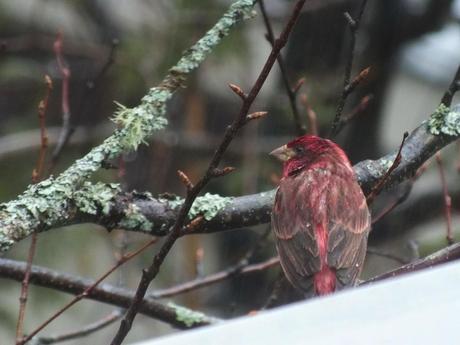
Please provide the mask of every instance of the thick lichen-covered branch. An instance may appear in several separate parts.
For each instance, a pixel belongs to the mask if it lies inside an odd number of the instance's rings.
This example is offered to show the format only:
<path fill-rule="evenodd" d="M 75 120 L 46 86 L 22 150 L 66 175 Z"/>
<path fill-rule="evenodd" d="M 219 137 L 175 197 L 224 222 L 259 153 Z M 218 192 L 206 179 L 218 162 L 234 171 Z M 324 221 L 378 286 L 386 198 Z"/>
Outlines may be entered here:
<path fill-rule="evenodd" d="M 168 74 L 159 86 L 152 88 L 142 99 L 140 104 L 134 108 L 130 108 L 120 105 L 114 117 L 114 121 L 118 125 L 118 129 L 100 145 L 91 150 L 87 155 L 77 161 L 57 178 L 50 178 L 29 188 L 15 200 L 0 205 L 0 250 L 6 251 L 17 241 L 34 232 L 41 231 L 64 222 L 77 211 L 89 211 L 88 214 L 95 214 L 93 206 L 101 203 L 100 193 L 89 193 L 88 197 L 76 199 L 81 188 L 91 189 L 90 185 L 86 183 L 92 174 L 100 168 L 104 161 L 114 158 L 125 151 L 134 150 L 156 131 L 164 128 L 168 124 L 165 115 L 167 102 L 178 88 L 182 87 L 188 74 L 198 67 L 208 55 L 236 23 L 253 15 L 252 8 L 256 0 L 240 0 L 235 2 L 219 21 L 196 44 L 186 51 L 177 64 L 169 70 Z M 113 193 L 117 186 L 111 186 L 104 192 Z M 134 209 L 128 217 L 137 213 Z M 144 230 L 149 226 L 144 222 Z M 100 184 L 95 188 L 103 188 Z M 108 195 L 104 193 L 104 198 Z"/>
<path fill-rule="evenodd" d="M 46 217 L 37 223 L 39 227 L 33 227 L 22 233 L 17 232 L 17 237 L 0 237 L 0 245 L 7 248 L 10 244 L 22 239 L 32 232 L 45 230 L 58 226 L 69 225 L 82 222 L 90 222 L 102 225 L 109 229 L 120 228 L 148 233 L 159 236 L 165 236 L 177 217 L 177 213 L 183 200 L 176 197 L 154 198 L 151 194 L 132 192 L 128 193 L 120 192 L 116 185 L 85 183 L 80 190 L 67 197 L 75 201 L 65 209 L 58 221 L 50 222 Z M 206 220 L 196 228 L 195 232 L 202 233 L 223 231 L 261 224 L 269 222 L 275 190 L 240 197 L 226 198 L 210 194 L 198 198 L 191 213 L 195 216 L 202 213 Z M 412 177 L 419 167 L 439 150 L 460 137 L 460 125 L 452 127 L 452 123 L 460 124 L 460 104 L 448 112 L 438 110 L 410 134 L 402 150 L 402 162 L 390 177 L 390 186 Z M 368 192 L 386 171 L 393 161 L 396 151 L 379 159 L 362 161 L 354 166 L 357 177 L 364 191 Z M 36 205 L 26 212 L 40 214 L 41 199 L 36 197 L 42 191 L 36 191 L 34 185 L 30 192 L 34 197 L 29 198 L 35 202 L 29 205 Z M 21 210 L 28 205 L 26 197 L 25 204 L 17 208 L 12 204 L 13 211 Z M 46 194 L 44 202 L 46 208 Z"/>
<path fill-rule="evenodd" d="M 411 132 L 405 143 L 401 152 L 402 156 L 402 162 L 389 178 L 387 188 L 408 178 L 413 176 L 421 165 L 431 157 L 438 151 L 460 137 L 460 104 L 446 110 L 442 104 L 425 122 Z M 354 167 L 359 182 L 366 194 L 381 177 L 392 163 L 396 155 L 396 151 L 377 160 L 366 160 L 359 163 Z"/>

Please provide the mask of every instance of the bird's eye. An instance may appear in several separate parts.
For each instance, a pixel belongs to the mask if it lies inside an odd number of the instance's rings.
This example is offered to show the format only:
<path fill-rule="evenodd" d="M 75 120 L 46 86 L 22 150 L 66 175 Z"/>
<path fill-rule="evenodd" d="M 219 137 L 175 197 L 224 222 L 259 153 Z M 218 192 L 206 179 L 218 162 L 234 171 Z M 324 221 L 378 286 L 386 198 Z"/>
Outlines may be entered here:
<path fill-rule="evenodd" d="M 300 154 L 304 153 L 304 148 L 300 146 L 298 146 L 294 148 L 294 150 L 296 154 Z"/>

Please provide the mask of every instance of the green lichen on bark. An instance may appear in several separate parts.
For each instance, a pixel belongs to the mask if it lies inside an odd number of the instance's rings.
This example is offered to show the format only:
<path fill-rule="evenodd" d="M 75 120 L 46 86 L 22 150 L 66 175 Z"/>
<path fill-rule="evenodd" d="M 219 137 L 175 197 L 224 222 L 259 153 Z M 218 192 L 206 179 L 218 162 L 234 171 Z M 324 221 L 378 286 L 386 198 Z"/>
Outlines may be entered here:
<path fill-rule="evenodd" d="M 131 202 L 124 212 L 125 217 L 118 223 L 121 228 L 134 229 L 139 229 L 143 231 L 150 231 L 153 227 L 153 223 L 148 220 L 140 211 L 139 207 Z"/>
<path fill-rule="evenodd" d="M 120 190 L 118 184 L 110 184 L 85 182 L 76 191 L 74 186 L 65 182 L 65 180 L 50 178 L 34 185 L 30 185 L 27 190 L 16 199 L 7 203 L 0 204 L 0 250 L 8 250 L 11 245 L 16 241 L 28 236 L 33 232 L 41 231 L 61 223 L 65 217 L 78 212 L 93 214 L 100 212 L 104 214 L 108 214 L 113 199 Z"/>
<path fill-rule="evenodd" d="M 233 3 L 228 12 L 224 14 L 222 18 L 218 21 L 214 27 L 208 31 L 206 35 L 202 38 L 193 46 L 185 52 L 183 56 L 176 65 L 170 69 L 170 74 L 175 76 L 183 74 L 187 74 L 198 67 L 198 66 L 220 41 L 223 37 L 227 36 L 233 25 L 241 20 L 251 18 L 255 16 L 255 13 L 252 9 L 256 1 L 254 0 L 243 0 Z"/>
<path fill-rule="evenodd" d="M 194 45 L 183 53 L 182 57 L 177 64 L 170 69 L 167 76 L 159 86 L 151 88 L 147 95 L 142 98 L 140 105 L 134 108 L 128 108 L 118 103 L 118 110 L 115 115 L 114 122 L 123 128 L 129 129 L 120 141 L 125 150 L 134 150 L 150 136 L 152 132 L 163 128 L 167 125 L 167 121 L 164 116 L 166 112 L 166 103 L 177 89 L 182 87 L 187 75 L 197 68 L 203 62 L 206 57 L 225 36 L 227 36 L 231 28 L 240 20 L 250 18 L 254 16 L 252 9 L 256 0 L 240 0 L 233 4 L 230 8 L 216 24 Z"/>
<path fill-rule="evenodd" d="M 210 321 L 208 317 L 207 318 L 205 314 L 199 312 L 193 311 L 184 307 L 175 304 L 171 302 L 169 304 L 168 302 L 168 307 L 173 308 L 176 314 L 176 320 L 182 323 L 186 326 L 191 327 L 196 324 L 200 324 L 207 321 L 209 322 Z"/>
<path fill-rule="evenodd" d="M 215 215 L 227 205 L 233 199 L 230 197 L 223 197 L 216 194 L 206 193 L 205 195 L 196 199 L 193 204 L 190 210 L 188 215 L 190 219 L 192 219 L 199 215 L 203 215 L 204 218 L 208 221 L 215 217 Z"/>
<path fill-rule="evenodd" d="M 196 198 L 189 212 L 188 217 L 190 219 L 192 219 L 199 215 L 201 215 L 208 221 L 215 217 L 219 211 L 220 211 L 227 205 L 232 201 L 233 197 L 224 197 L 216 194 L 206 193 L 205 195 Z M 163 203 L 167 204 L 169 208 L 174 209 L 178 208 L 183 204 L 184 200 L 179 197 L 174 197 L 172 198 L 159 198 L 158 200 Z"/>
<path fill-rule="evenodd" d="M 80 212 L 95 215 L 101 212 L 105 215 L 109 214 L 112 204 L 116 194 L 121 191 L 119 185 L 114 183 L 110 184 L 99 183 L 93 184 L 85 182 L 82 187 L 73 194 L 73 199 L 75 204 Z"/>
<path fill-rule="evenodd" d="M 452 136 L 460 136 L 460 112 L 452 109 L 448 107 L 443 104 L 442 103 L 430 117 L 427 124 L 429 132 L 434 135 L 446 134 Z"/>
<path fill-rule="evenodd" d="M 42 231 L 63 223 L 69 218 L 75 210 L 75 205 L 89 213 L 96 211 L 100 206 L 103 212 L 107 212 L 107 208 L 102 203 L 110 200 L 112 191 L 118 187 L 113 185 L 107 186 L 97 185 L 93 186 L 87 182 L 93 173 L 99 169 L 104 161 L 115 158 L 125 151 L 137 149 L 138 145 L 147 141 L 148 137 L 156 131 L 164 128 L 168 124 L 165 115 L 167 102 L 178 88 L 183 87 L 186 76 L 200 65 L 206 57 L 224 37 L 228 34 L 230 29 L 241 20 L 252 16 L 252 8 L 257 0 L 240 0 L 235 2 L 219 21 L 196 44 L 186 51 L 177 64 L 171 68 L 168 74 L 160 85 L 149 90 L 137 107 L 130 108 L 119 105 L 119 110 L 115 113 L 114 120 L 119 126 L 117 130 L 101 144 L 77 161 L 57 178 L 50 178 L 30 187 L 15 200 L 0 205 L 0 250 L 4 251 L 9 249 L 13 244 L 34 232 Z M 106 188 L 104 193 L 96 198 L 94 194 L 85 197 L 83 191 L 91 193 L 101 188 Z M 205 217 L 210 217 L 214 213 L 214 209 L 205 207 L 204 211 Z M 142 223 L 147 227 L 149 223 Z"/>

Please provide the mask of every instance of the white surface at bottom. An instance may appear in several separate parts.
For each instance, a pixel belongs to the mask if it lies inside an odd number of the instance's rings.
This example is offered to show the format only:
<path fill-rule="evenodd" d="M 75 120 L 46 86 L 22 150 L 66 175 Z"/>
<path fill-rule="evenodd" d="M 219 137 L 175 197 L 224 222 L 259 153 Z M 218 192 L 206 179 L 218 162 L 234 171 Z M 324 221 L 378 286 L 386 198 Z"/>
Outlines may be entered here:
<path fill-rule="evenodd" d="M 179 334 L 137 343 L 134 345 L 246 345 L 283 345 L 310 344 L 314 345 L 347 344 L 402 344 L 407 345 L 460 344 L 458 332 L 460 317 L 460 263 L 456 262 L 375 284 L 346 291 L 327 297 L 319 298 L 260 313 L 256 316 L 240 318 L 224 322 L 218 325 L 183 332 Z"/>

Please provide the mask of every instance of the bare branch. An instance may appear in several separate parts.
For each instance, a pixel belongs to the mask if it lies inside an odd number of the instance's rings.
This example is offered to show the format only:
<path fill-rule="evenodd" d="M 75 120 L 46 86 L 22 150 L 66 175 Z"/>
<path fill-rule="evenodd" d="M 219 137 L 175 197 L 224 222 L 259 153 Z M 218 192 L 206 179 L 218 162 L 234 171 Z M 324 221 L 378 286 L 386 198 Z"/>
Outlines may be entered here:
<path fill-rule="evenodd" d="M 54 51 L 57 63 L 62 79 L 62 92 L 61 96 L 62 98 L 61 102 L 62 114 L 62 127 L 57 144 L 52 155 L 52 166 L 54 166 L 58 160 L 60 154 L 74 132 L 75 128 L 71 122 L 71 115 L 69 99 L 69 83 L 71 75 L 70 69 L 65 61 L 63 54 L 63 34 L 59 32 L 53 46 Z"/>
<path fill-rule="evenodd" d="M 90 324 L 80 329 L 72 331 L 62 334 L 52 336 L 40 337 L 37 339 L 36 343 L 40 345 L 51 344 L 57 343 L 80 338 L 84 337 L 98 331 L 108 326 L 119 319 L 123 315 L 121 310 L 114 310 L 113 312 L 97 321 Z"/>
<path fill-rule="evenodd" d="M 304 94 L 306 93 L 302 94 L 300 98 L 303 105 L 306 111 L 307 116 L 307 120 L 308 126 L 307 125 L 308 133 L 309 134 L 314 135 L 318 135 L 319 132 L 317 119 L 317 115 L 310 104 L 310 103 L 306 94 Z"/>
<path fill-rule="evenodd" d="M 214 284 L 238 275 L 245 275 L 262 271 L 275 266 L 279 264 L 279 257 L 274 257 L 262 262 L 248 265 L 246 260 L 242 260 L 235 265 L 229 267 L 222 271 L 199 278 L 165 289 L 152 292 L 149 296 L 156 299 L 170 297 Z"/>
<path fill-rule="evenodd" d="M 118 268 L 130 260 L 135 257 L 146 249 L 157 242 L 157 238 L 151 240 L 142 246 L 138 249 L 134 251 L 124 255 L 118 260 L 118 262 L 109 269 L 102 275 L 91 285 L 87 287 L 84 291 L 77 295 L 70 301 L 51 316 L 47 319 L 34 330 L 20 341 L 16 343 L 20 345 L 24 344 L 30 340 L 43 329 L 68 309 L 81 300 L 87 296 L 104 280 Z"/>
<path fill-rule="evenodd" d="M 402 154 L 401 153 L 405 142 L 408 136 L 408 132 L 404 132 L 403 138 L 396 156 L 392 164 L 389 168 L 387 172 L 385 174 L 376 185 L 372 188 L 371 192 L 367 195 L 366 199 L 368 204 L 371 204 L 376 196 L 382 191 L 389 178 L 392 173 L 401 163 L 402 158 Z"/>
<path fill-rule="evenodd" d="M 46 115 L 48 108 L 49 99 L 52 88 L 52 83 L 51 78 L 47 75 L 44 76 L 46 89 L 44 98 L 40 102 L 38 108 L 38 114 L 40 133 L 40 148 L 36 165 L 32 173 L 32 183 L 37 183 L 42 179 L 45 162 L 46 153 L 48 145 L 48 138 L 46 128 Z M 26 271 L 22 282 L 19 303 L 19 310 L 16 331 L 16 344 L 19 344 L 24 334 L 23 331 L 25 314 L 29 288 L 30 270 L 32 265 L 36 250 L 38 233 L 34 233 L 32 236 L 28 252 Z"/>
<path fill-rule="evenodd" d="M 452 223 L 451 210 L 452 202 L 449 193 L 445 173 L 441 155 L 438 151 L 435 156 L 438 167 L 440 177 L 443 194 L 444 207 L 444 211 L 446 223 L 446 236 L 447 244 L 450 245 L 454 243 L 452 232 Z"/>
<path fill-rule="evenodd" d="M 448 107 L 450 107 L 454 96 L 456 92 L 460 90 L 460 64 L 455 75 L 451 83 L 442 98 L 441 103 Z"/>
<path fill-rule="evenodd" d="M 397 276 L 431 267 L 451 261 L 456 260 L 460 258 L 460 243 L 456 243 L 440 250 L 424 258 L 420 259 L 396 269 L 385 273 L 378 276 L 370 279 L 360 285 L 364 285 L 385 279 L 390 278 Z"/>
<path fill-rule="evenodd" d="M 359 29 L 363 13 L 367 3 L 367 0 L 362 0 L 359 10 L 359 12 L 356 18 L 352 18 L 348 12 L 344 12 L 344 16 L 348 23 L 349 28 L 351 33 L 350 46 L 347 59 L 346 64 L 344 75 L 343 90 L 337 106 L 336 112 L 331 128 L 329 137 L 334 137 L 337 133 L 338 127 L 340 120 L 347 98 L 357 85 L 363 78 L 358 77 L 362 72 L 354 80 L 354 82 L 350 83 L 351 74 L 353 66 L 354 57 L 355 53 L 356 39 L 357 33 Z"/>
<path fill-rule="evenodd" d="M 287 70 L 282 55 L 277 56 L 277 61 L 280 69 L 281 75 L 286 92 L 288 97 L 294 120 L 296 135 L 300 136 L 306 133 L 302 123 L 296 101 L 296 96 L 298 91 L 304 82 L 304 78 L 299 80 L 294 87 L 291 87 L 291 83 L 289 79 Z M 275 41 L 275 37 L 271 23 L 265 8 L 264 0 L 258 0 L 259 5 L 264 23 L 267 30 L 266 37 L 272 47 L 274 47 Z"/>
<path fill-rule="evenodd" d="M 40 286 L 71 294 L 77 295 L 94 285 L 95 281 L 91 279 L 84 278 L 33 265 L 31 271 L 31 283 Z M 176 306 L 188 311 L 193 318 L 192 324 L 188 324 L 177 315 L 179 311 L 175 306 L 165 305 L 156 301 L 151 298 L 145 298 L 140 309 L 140 313 L 166 323 L 177 328 L 184 329 L 202 326 L 212 324 L 218 320 L 180 306 Z M 124 308 L 128 308 L 134 296 L 134 291 L 118 287 L 108 284 L 101 284 L 90 291 L 84 298 Z M 21 281 L 23 278 L 26 267 L 26 263 L 8 259 L 0 258 L 0 277 Z"/>

